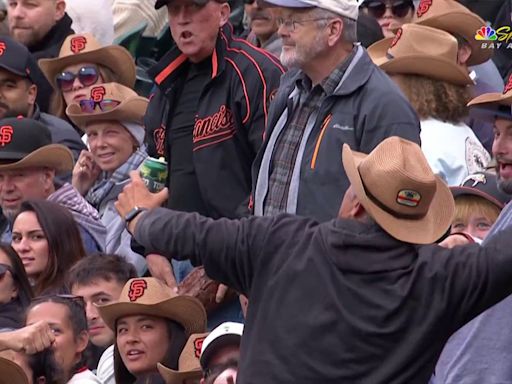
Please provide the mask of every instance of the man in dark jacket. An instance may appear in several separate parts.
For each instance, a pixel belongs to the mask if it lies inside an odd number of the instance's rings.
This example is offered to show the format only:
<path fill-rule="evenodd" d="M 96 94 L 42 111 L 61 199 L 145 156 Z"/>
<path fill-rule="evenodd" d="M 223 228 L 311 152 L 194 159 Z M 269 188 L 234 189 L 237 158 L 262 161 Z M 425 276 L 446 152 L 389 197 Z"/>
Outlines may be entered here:
<path fill-rule="evenodd" d="M 416 114 L 402 94 L 388 77 L 375 66 L 363 48 L 357 44 L 356 28 L 358 15 L 358 2 L 354 0 L 325 1 L 313 0 L 267 0 L 270 4 L 281 5 L 281 26 L 278 31 L 283 41 L 281 60 L 285 66 L 300 70 L 288 72 L 281 80 L 281 84 L 270 110 L 264 146 L 257 156 L 253 169 L 253 180 L 254 214 L 269 216 L 282 212 L 294 213 L 325 221 L 335 217 L 343 195 L 349 184 L 341 164 L 341 148 L 344 143 L 361 152 L 368 153 L 385 138 L 393 135 L 400 136 L 419 143 L 419 124 Z"/>
<path fill-rule="evenodd" d="M 36 61 L 42 58 L 50 58 L 57 57 L 61 46 L 65 38 L 69 35 L 74 33 L 71 28 L 72 20 L 65 12 L 65 0 L 8 0 L 7 10 L 10 35 L 17 41 L 26 46 L 33 55 Z M 53 90 L 48 82 L 39 91 L 38 103 L 43 113 L 48 111 L 50 97 Z"/>
<path fill-rule="evenodd" d="M 379 144 L 369 155 L 354 152 L 345 144 L 343 148 L 343 167 L 351 184 L 340 207 L 338 219 L 320 224 L 312 219 L 283 214 L 272 217 L 254 217 L 237 220 L 213 220 L 197 215 L 158 208 L 144 211 L 158 206 L 167 195 L 166 189 L 158 194 L 149 193 L 138 175 L 133 173 L 132 182 L 119 197 L 117 207 L 137 241 L 149 249 L 165 255 L 189 255 L 194 263 L 203 264 L 208 275 L 248 295 L 250 301 L 241 348 L 240 367 L 237 384 L 264 384 L 427 383 L 443 346 L 453 332 L 484 310 L 512 293 L 512 229 L 506 229 L 482 248 L 476 244 L 448 249 L 431 244 L 449 228 L 454 211 L 454 202 L 448 187 L 431 170 L 418 144 L 393 136 Z"/>

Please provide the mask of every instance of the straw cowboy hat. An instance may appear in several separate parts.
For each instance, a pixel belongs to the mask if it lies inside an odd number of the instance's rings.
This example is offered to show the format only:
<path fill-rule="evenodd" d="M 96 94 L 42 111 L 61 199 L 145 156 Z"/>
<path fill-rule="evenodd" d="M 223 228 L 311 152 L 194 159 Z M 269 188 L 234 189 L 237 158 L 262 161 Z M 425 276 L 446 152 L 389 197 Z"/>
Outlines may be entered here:
<path fill-rule="evenodd" d="M 451 224 L 454 213 L 454 201 L 449 188 L 439 177 L 434 174 L 420 148 L 417 144 L 395 136 L 385 139 L 368 155 L 352 151 L 346 143 L 343 147 L 342 158 L 344 168 L 355 193 L 368 214 L 389 234 L 393 237 L 404 242 L 416 244 L 429 244 L 439 239 L 448 229 Z"/>
<path fill-rule="evenodd" d="M 190 296 L 181 296 L 176 294 L 167 286 L 155 278 L 135 278 L 129 280 L 125 285 L 117 302 L 97 307 L 100 315 L 108 327 L 115 331 L 116 322 L 119 318 L 132 315 L 147 315 L 166 318 L 175 321 L 183 326 L 187 335 L 204 332 L 206 328 L 206 311 L 200 302 L 196 299 Z"/>
<path fill-rule="evenodd" d="M 493 53 L 492 49 L 481 49 L 481 41 L 475 39 L 475 35 L 479 29 L 486 25 L 485 21 L 460 3 L 454 0 L 421 0 L 418 6 L 411 22 L 440 29 L 453 34 L 456 34 L 463 37 L 471 47 L 472 52 L 467 62 L 468 66 L 480 64 L 490 59 Z"/>
<path fill-rule="evenodd" d="M 0 384 L 29 384 L 29 381 L 25 373 L 21 367 L 15 363 L 5 358 L 0 357 Z"/>
<path fill-rule="evenodd" d="M 413 24 L 404 24 L 397 32 L 395 37 L 378 41 L 368 48 L 368 53 L 376 65 L 389 74 L 410 74 L 421 75 L 459 85 L 465 85 L 474 84 L 465 67 L 457 64 L 457 41 L 452 35 L 439 29 Z"/>
<path fill-rule="evenodd" d="M 202 344 L 208 334 L 209 333 L 203 333 L 199 334 L 191 334 L 178 360 L 178 371 L 173 370 L 160 363 L 158 363 L 157 367 L 166 384 L 182 384 L 186 380 L 199 380 L 202 376 L 202 372 L 199 360 Z"/>
<path fill-rule="evenodd" d="M 74 161 L 71 151 L 65 146 L 58 144 L 52 144 L 51 135 L 47 127 L 43 124 L 37 121 L 26 118 L 8 118 L 0 120 L 0 171 L 26 168 L 31 167 L 46 167 L 54 170 L 58 173 L 64 173 L 72 170 Z"/>
<path fill-rule="evenodd" d="M 130 53 L 123 47 L 116 45 L 103 46 L 88 32 L 83 34 L 73 34 L 68 36 L 63 43 L 57 58 L 45 59 L 40 59 L 38 63 L 43 72 L 54 88 L 57 88 L 56 77 L 65 67 L 76 64 L 83 63 L 90 63 L 102 65 L 112 70 L 112 72 L 119 76 L 119 82 L 124 85 L 131 88 L 134 86 L 136 79 L 136 69 L 134 61 Z"/>
<path fill-rule="evenodd" d="M 79 103 L 71 104 L 66 108 L 66 114 L 75 125 L 82 129 L 90 122 L 97 121 L 112 120 L 127 123 L 136 123 L 138 127 L 126 124 L 126 127 L 141 145 L 144 138 L 143 120 L 149 100 L 140 96 L 134 91 L 127 87 L 117 83 L 106 83 L 90 87 L 90 99 L 80 101 Z M 92 110 L 81 107 L 86 102 L 90 107 L 91 102 L 94 104 Z M 104 101 L 109 102 L 109 108 L 103 108 L 100 104 Z"/>

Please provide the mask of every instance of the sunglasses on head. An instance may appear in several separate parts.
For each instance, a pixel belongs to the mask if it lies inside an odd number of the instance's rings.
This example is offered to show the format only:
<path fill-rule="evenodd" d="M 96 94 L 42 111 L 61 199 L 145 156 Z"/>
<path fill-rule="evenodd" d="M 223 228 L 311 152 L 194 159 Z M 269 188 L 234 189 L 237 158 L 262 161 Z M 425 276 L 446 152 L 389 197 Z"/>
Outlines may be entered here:
<path fill-rule="evenodd" d="M 4 277 L 7 271 L 9 271 L 10 272 L 13 277 L 14 275 L 14 273 L 12 267 L 8 265 L 1 263 L 0 264 L 0 279 Z"/>
<path fill-rule="evenodd" d="M 68 302 L 77 305 L 85 310 L 85 302 L 83 296 L 79 296 L 70 294 L 50 294 L 48 295 L 44 295 L 36 297 L 32 299 L 32 303 L 55 302 Z"/>
<path fill-rule="evenodd" d="M 112 110 L 120 104 L 121 102 L 117 100 L 109 99 L 104 99 L 100 101 L 95 101 L 90 99 L 79 100 L 79 104 L 82 112 L 87 113 L 93 113 L 97 107 L 103 112 L 107 112 Z"/>
<path fill-rule="evenodd" d="M 98 69 L 94 66 L 85 66 L 81 68 L 75 73 L 68 71 L 62 72 L 56 77 L 56 81 L 59 88 L 63 91 L 69 91 L 72 89 L 75 78 L 78 78 L 80 82 L 83 86 L 90 86 L 96 83 L 99 77 Z"/>
<path fill-rule="evenodd" d="M 368 14 L 377 19 L 383 17 L 386 12 L 386 9 L 389 8 L 394 16 L 398 18 L 402 18 L 406 16 L 410 11 L 414 9 L 413 3 L 411 1 L 403 0 L 399 0 L 391 3 L 391 5 L 387 5 L 387 3 L 382 1 L 371 1 L 364 4 L 368 11 Z"/>

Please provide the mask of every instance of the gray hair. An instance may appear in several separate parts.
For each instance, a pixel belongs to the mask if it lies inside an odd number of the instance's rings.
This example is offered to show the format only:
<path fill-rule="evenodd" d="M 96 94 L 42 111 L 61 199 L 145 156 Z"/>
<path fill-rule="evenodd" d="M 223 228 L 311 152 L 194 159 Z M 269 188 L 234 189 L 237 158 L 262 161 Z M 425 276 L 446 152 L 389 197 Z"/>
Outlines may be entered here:
<path fill-rule="evenodd" d="M 321 18 L 324 20 L 318 20 L 317 23 L 320 27 L 325 27 L 331 19 L 341 18 L 343 25 L 343 32 L 342 41 L 350 43 L 353 43 L 357 41 L 357 21 L 347 17 L 335 13 L 331 11 L 319 8 L 316 8 L 311 11 L 312 16 L 313 14 L 315 18 Z"/>

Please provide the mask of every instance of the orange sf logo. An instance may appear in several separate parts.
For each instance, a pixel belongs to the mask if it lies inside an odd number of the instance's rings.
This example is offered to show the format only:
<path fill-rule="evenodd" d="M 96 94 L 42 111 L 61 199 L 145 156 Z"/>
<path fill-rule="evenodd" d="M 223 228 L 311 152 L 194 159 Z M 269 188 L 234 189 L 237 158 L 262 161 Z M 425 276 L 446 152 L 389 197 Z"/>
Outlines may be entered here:
<path fill-rule="evenodd" d="M 194 347 L 195 357 L 199 359 L 200 357 L 202 346 L 203 343 L 205 339 L 205 337 L 199 337 L 201 338 L 196 338 L 194 341 Z"/>
<path fill-rule="evenodd" d="M 422 17 L 425 13 L 427 13 L 431 6 L 433 2 L 433 0 L 421 0 L 419 6 L 418 4 L 417 12 L 417 16 L 418 18 Z"/>
<path fill-rule="evenodd" d="M 91 89 L 91 99 L 96 102 L 98 102 L 102 101 L 106 92 L 105 87 L 101 86 L 99 86 Z"/>
<path fill-rule="evenodd" d="M 86 46 L 87 40 L 84 36 L 76 36 L 78 37 L 73 37 L 70 42 L 70 47 L 71 51 L 75 54 L 79 53 L 83 50 L 84 50 Z"/>
<path fill-rule="evenodd" d="M 397 44 L 401 37 L 403 32 L 402 28 L 399 28 L 390 46 L 390 48 L 394 47 Z"/>
<path fill-rule="evenodd" d="M 145 291 L 147 288 L 147 283 L 145 280 L 141 279 L 136 279 L 131 282 L 129 289 L 128 296 L 131 302 L 133 302 L 137 300 L 144 295 Z"/>
<path fill-rule="evenodd" d="M 11 142 L 12 138 L 13 130 L 12 126 L 4 126 L 0 127 L 0 144 L 2 147 Z"/>
<path fill-rule="evenodd" d="M 512 74 L 511 74 L 508 79 L 508 81 L 505 87 L 503 92 L 504 94 L 511 90 L 512 88 Z"/>
<path fill-rule="evenodd" d="M 6 46 L 5 42 L 0 42 L 0 55 L 3 55 L 5 51 L 6 47 Z"/>

